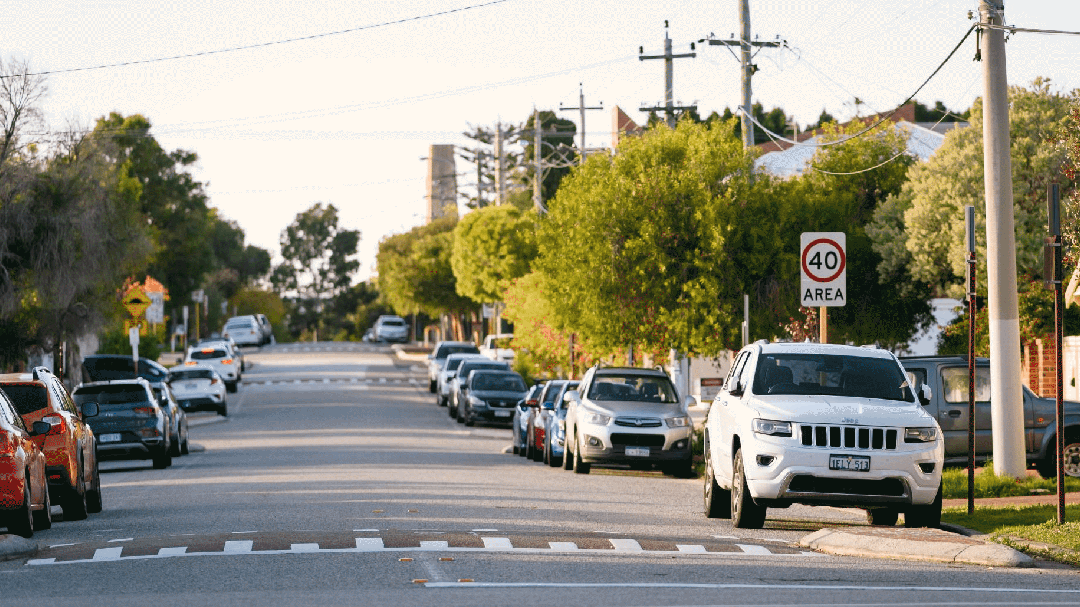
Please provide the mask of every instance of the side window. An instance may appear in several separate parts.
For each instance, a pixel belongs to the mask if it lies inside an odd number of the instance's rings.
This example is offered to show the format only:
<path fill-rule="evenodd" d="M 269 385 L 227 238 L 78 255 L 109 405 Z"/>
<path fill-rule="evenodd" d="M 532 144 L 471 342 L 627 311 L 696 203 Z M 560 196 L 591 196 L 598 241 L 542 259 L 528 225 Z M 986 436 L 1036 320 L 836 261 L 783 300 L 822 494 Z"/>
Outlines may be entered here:
<path fill-rule="evenodd" d="M 944 401 L 951 403 L 968 403 L 969 384 L 968 368 L 952 367 L 941 369 Z M 984 367 L 976 367 L 975 390 L 975 402 L 990 402 L 990 378 L 989 369 Z"/>
<path fill-rule="evenodd" d="M 735 386 L 734 381 L 739 375 L 749 355 L 749 351 L 745 351 L 740 353 L 736 360 L 732 365 L 723 387 L 724 391 L 729 391 Z"/>
<path fill-rule="evenodd" d="M 7 424 L 15 426 L 17 428 L 27 431 L 27 429 L 21 418 L 10 402 L 5 398 L 0 398 L 0 415 Z"/>
<path fill-rule="evenodd" d="M 749 389 L 753 369 L 753 365 L 751 362 L 752 356 L 750 352 L 747 352 L 746 358 L 740 368 L 736 385 L 745 391 Z"/>

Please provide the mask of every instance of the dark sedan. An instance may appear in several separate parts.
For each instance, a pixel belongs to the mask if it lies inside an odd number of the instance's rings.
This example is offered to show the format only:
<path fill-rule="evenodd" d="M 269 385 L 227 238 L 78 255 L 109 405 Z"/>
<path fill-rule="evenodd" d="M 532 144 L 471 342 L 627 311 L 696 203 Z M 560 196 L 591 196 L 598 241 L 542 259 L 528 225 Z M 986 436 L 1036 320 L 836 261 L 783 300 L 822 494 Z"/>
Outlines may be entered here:
<path fill-rule="evenodd" d="M 527 388 L 523 378 L 517 373 L 512 371 L 484 370 L 476 370 L 469 375 L 467 396 L 462 404 L 463 408 L 464 423 L 468 426 L 473 426 L 477 420 L 509 425 L 513 420 L 515 406 L 526 394 Z"/>

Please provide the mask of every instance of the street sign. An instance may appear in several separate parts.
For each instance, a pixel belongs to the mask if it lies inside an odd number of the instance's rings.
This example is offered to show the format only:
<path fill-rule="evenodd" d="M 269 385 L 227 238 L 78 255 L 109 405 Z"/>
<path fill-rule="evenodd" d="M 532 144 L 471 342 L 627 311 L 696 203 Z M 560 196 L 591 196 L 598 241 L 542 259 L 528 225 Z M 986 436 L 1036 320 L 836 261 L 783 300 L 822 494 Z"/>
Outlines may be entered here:
<path fill-rule="evenodd" d="M 132 316 L 137 318 L 143 315 L 147 308 L 151 305 L 151 301 L 148 295 L 139 287 L 134 287 L 127 292 L 122 301 L 124 306 Z"/>
<path fill-rule="evenodd" d="M 800 259 L 800 279 L 801 307 L 835 307 L 844 306 L 847 298 L 846 279 L 846 234 L 841 232 L 803 232 L 801 236 Z"/>

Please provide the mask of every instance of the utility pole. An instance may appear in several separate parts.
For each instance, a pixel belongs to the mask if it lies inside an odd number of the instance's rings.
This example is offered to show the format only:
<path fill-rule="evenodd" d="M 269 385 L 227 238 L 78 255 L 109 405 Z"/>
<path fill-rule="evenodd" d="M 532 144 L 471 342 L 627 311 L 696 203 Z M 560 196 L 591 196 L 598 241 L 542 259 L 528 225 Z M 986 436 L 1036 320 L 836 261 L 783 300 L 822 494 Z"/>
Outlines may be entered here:
<path fill-rule="evenodd" d="M 649 59 L 663 59 L 665 63 L 665 106 L 642 107 L 638 111 L 655 111 L 664 110 L 667 124 L 672 129 L 676 128 L 675 110 L 689 110 L 696 111 L 697 105 L 685 106 L 675 106 L 673 100 L 673 60 L 679 58 L 693 58 L 697 56 L 695 52 L 679 54 L 673 54 L 672 47 L 672 42 L 668 34 L 669 21 L 665 20 L 664 25 L 665 29 L 664 50 L 664 55 L 644 55 L 643 47 L 639 47 L 639 60 L 643 61 Z M 691 51 L 695 50 L 695 45 L 691 42 Z"/>
<path fill-rule="evenodd" d="M 559 168 L 572 168 L 575 163 L 572 158 L 573 148 L 569 146 L 561 146 L 554 148 L 548 160 L 544 160 L 543 147 L 543 127 L 539 111 L 534 106 L 533 129 L 535 176 L 533 182 L 533 204 L 539 215 L 547 212 L 542 200 L 542 185 L 545 174 L 548 169 Z M 557 131 L 548 131 L 548 135 L 561 135 L 565 137 L 567 133 L 561 133 Z M 580 158 L 584 159 L 584 147 Z M 584 126 L 581 130 L 584 134 Z M 583 101 L 580 106 L 584 107 Z"/>
<path fill-rule="evenodd" d="M 599 106 L 587 107 L 584 99 L 583 88 L 579 88 L 579 107 L 563 107 L 560 102 L 560 110 L 580 110 L 580 164 L 584 164 L 587 154 L 585 139 L 586 132 L 585 127 L 585 110 L 603 110 L 602 101 Z M 579 84 L 579 87 L 583 86 Z"/>
<path fill-rule="evenodd" d="M 496 194 L 495 205 L 498 206 L 506 203 L 506 173 L 505 158 L 503 152 L 503 131 L 500 120 L 497 124 L 494 147 L 496 182 Z"/>
<path fill-rule="evenodd" d="M 1002 30 L 983 27 L 980 31 L 983 67 L 984 95 L 984 171 L 986 206 L 989 335 L 990 339 L 991 415 L 993 434 L 993 461 L 996 474 L 1018 478 L 1025 474 L 1026 465 L 1024 437 L 1023 399 L 1019 372 L 1021 368 L 1017 284 L 1016 276 L 1014 208 L 1011 169 L 1008 100 L 1004 35 Z M 980 23 L 993 26 L 1003 26 L 1003 0 L 979 0 Z"/>
<path fill-rule="evenodd" d="M 731 40 L 716 40 L 711 37 L 698 42 L 706 42 L 710 45 L 733 47 L 737 45 L 740 49 L 739 62 L 740 60 L 742 104 L 741 126 L 744 148 L 748 149 L 755 144 L 752 118 L 752 90 L 751 81 L 753 74 L 759 69 L 752 62 L 753 57 L 751 51 L 752 47 L 780 47 L 787 43 L 779 39 L 764 42 L 751 39 L 749 0 L 740 0 L 739 4 L 740 16 L 740 37 L 736 40 L 733 35 Z"/>

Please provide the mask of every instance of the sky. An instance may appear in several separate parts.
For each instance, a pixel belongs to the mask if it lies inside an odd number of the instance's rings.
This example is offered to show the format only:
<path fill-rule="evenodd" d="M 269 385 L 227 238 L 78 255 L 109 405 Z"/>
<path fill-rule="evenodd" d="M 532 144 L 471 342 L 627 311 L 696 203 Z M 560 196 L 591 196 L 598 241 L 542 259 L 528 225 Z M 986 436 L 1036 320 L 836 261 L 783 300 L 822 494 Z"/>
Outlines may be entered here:
<path fill-rule="evenodd" d="M 604 110 L 586 112 L 586 147 L 609 147 L 614 105 L 642 124 L 648 116 L 638 108 L 663 104 L 664 61 L 638 59 L 639 46 L 648 55 L 663 54 L 665 30 L 678 54 L 709 35 L 724 39 L 739 31 L 738 1 L 516 0 L 318 0 L 188 0 L 174 3 L 128 0 L 5 0 L 0 20 L 0 57 L 29 61 L 33 70 L 46 73 L 49 92 L 42 105 L 50 128 L 86 127 L 110 112 L 145 115 L 153 124 L 152 133 L 166 150 L 189 149 L 200 157 L 193 172 L 222 216 L 238 222 L 249 243 L 279 254 L 279 236 L 298 214 L 320 201 L 338 207 L 342 227 L 361 231 L 359 280 L 372 276 L 379 240 L 424 223 L 426 157 L 431 144 L 465 144 L 464 130 L 525 121 L 532 111 L 578 106 L 580 90 L 588 106 L 602 105 Z M 977 13 L 978 0 L 750 0 L 751 32 L 762 40 L 785 39 L 785 48 L 763 50 L 755 57 L 754 102 L 781 108 L 803 126 L 815 122 L 823 110 L 840 120 L 893 109 L 911 95 L 937 69 L 970 28 L 969 11 Z M 674 60 L 674 101 L 698 106 L 700 115 L 735 107 L 741 101 L 738 63 L 726 47 L 698 44 L 696 58 Z M 1026 85 L 1043 75 L 1062 93 L 1080 87 L 1080 36 L 1015 33 L 1006 45 L 1009 84 Z M 982 65 L 974 61 L 974 34 L 916 97 L 920 102 L 963 110 L 982 94 Z M 1080 30 L 1080 3 L 1076 0 L 1010 1 L 1005 2 L 1005 23 L 1022 28 Z M 474 168 L 458 161 L 459 189 L 475 192 Z M 579 123 L 578 111 L 560 111 L 564 117 Z"/>

